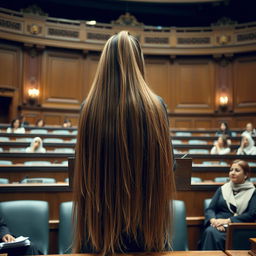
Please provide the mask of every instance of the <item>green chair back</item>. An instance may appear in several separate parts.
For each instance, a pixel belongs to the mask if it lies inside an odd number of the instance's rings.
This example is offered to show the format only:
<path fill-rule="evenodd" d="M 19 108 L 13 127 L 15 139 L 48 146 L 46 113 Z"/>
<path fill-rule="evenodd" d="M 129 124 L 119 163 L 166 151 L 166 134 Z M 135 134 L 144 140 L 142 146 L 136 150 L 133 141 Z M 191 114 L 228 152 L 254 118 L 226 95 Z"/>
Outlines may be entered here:
<path fill-rule="evenodd" d="M 61 254 L 70 254 L 71 252 L 72 239 L 73 235 L 72 215 L 72 210 L 73 204 L 70 200 L 69 202 L 64 202 L 60 204 L 59 215 L 59 230 L 58 245 L 59 243 L 58 249 L 58 253 Z"/>
<path fill-rule="evenodd" d="M 48 254 L 49 240 L 49 229 L 48 225 L 49 217 L 49 211 L 48 202 L 43 201 L 31 200 L 20 200 L 16 201 L 8 201 L 0 203 L 0 215 L 2 216 L 12 235 L 16 236 L 25 236 L 29 237 L 29 239 L 35 246 L 39 250 L 45 255 Z"/>
<path fill-rule="evenodd" d="M 176 251 L 187 251 L 188 249 L 188 235 L 186 219 L 186 209 L 184 201 L 177 200 L 173 200 L 173 216 L 174 218 L 172 222 L 173 227 L 172 234 L 172 242 L 173 250 Z"/>

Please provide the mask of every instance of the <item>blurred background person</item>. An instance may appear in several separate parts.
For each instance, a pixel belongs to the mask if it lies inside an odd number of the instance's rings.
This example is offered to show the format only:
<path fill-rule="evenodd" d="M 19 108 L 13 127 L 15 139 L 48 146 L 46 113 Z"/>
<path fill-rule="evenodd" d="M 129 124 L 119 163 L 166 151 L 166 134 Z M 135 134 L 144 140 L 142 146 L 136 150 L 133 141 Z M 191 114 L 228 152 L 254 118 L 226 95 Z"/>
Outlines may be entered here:
<path fill-rule="evenodd" d="M 227 136 L 225 135 L 221 135 L 223 136 L 219 136 L 218 140 L 215 143 L 210 153 L 213 154 L 217 154 L 222 155 L 229 154 L 231 151 L 229 145 L 228 147 Z"/>
<path fill-rule="evenodd" d="M 246 135 L 246 134 L 252 136 L 250 137 L 255 137 L 256 135 L 256 129 L 254 128 L 253 127 L 252 123 L 247 123 L 246 125 L 246 129 L 241 135 L 241 136 Z"/>
<path fill-rule="evenodd" d="M 65 119 L 63 123 L 63 127 L 67 128 L 72 127 L 72 123 L 71 120 Z"/>
<path fill-rule="evenodd" d="M 45 121 L 42 119 L 38 119 L 35 124 L 36 127 L 44 127 L 45 125 Z"/>
<path fill-rule="evenodd" d="M 11 123 L 10 127 L 8 127 L 6 132 L 9 133 L 25 133 L 25 128 L 23 127 L 21 127 L 20 119 L 18 118 L 14 119 L 11 122 Z"/>
<path fill-rule="evenodd" d="M 255 143 L 252 137 L 247 133 L 242 136 L 242 137 L 240 146 L 237 151 L 237 155 L 256 155 L 256 150 Z"/>
<path fill-rule="evenodd" d="M 230 130 L 229 131 L 229 127 L 227 123 L 228 122 L 221 122 L 220 124 L 220 128 L 216 133 L 215 135 L 218 136 L 225 135 L 227 137 L 227 141 L 228 145 L 231 145 L 231 140 L 232 134 Z"/>
<path fill-rule="evenodd" d="M 43 143 L 41 138 L 39 137 L 35 137 L 31 142 L 30 146 L 26 148 L 26 152 L 29 153 L 45 153 L 46 151 L 47 150 L 43 147 Z"/>

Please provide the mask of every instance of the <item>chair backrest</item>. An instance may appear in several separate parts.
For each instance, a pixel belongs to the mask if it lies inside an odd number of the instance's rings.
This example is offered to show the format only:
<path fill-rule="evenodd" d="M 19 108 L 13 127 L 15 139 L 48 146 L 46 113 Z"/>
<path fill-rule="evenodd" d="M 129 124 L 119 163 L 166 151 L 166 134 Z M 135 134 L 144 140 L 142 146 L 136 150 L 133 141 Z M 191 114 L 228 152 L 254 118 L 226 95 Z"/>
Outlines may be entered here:
<path fill-rule="evenodd" d="M 209 206 L 211 202 L 212 199 L 210 198 L 206 199 L 204 201 L 204 210 L 206 210 Z"/>
<path fill-rule="evenodd" d="M 37 249 L 41 251 L 44 255 L 48 254 L 49 240 L 49 229 L 48 225 L 49 217 L 49 210 L 48 203 L 44 201 L 30 200 L 22 200 L 18 201 L 8 201 L 0 203 L 0 215 L 3 217 L 6 224 L 9 228 L 12 235 L 17 236 L 28 236 L 30 241 L 34 244 Z"/>
<path fill-rule="evenodd" d="M 176 251 L 187 251 L 188 249 L 188 235 L 187 231 L 186 214 L 186 209 L 184 201 L 177 200 L 173 200 L 173 220 L 172 225 L 173 223 L 172 238 L 172 242 L 173 250 Z"/>
<path fill-rule="evenodd" d="M 71 134 L 69 130 L 54 130 L 53 129 L 52 134 Z"/>
<path fill-rule="evenodd" d="M 48 132 L 48 130 L 44 129 L 31 129 L 30 133 L 33 134 L 47 134 Z"/>
<path fill-rule="evenodd" d="M 54 152 L 59 153 L 73 153 L 76 151 L 72 148 L 56 148 L 55 147 Z"/>
<path fill-rule="evenodd" d="M 73 234 L 72 215 L 72 210 L 73 204 L 70 200 L 69 202 L 64 202 L 60 204 L 59 213 L 59 224 L 58 249 L 58 253 L 61 254 L 67 254 L 71 253 L 71 247 Z"/>
<path fill-rule="evenodd" d="M 4 178 L 0 178 L 0 184 L 8 184 L 9 183 L 9 179 Z"/>
<path fill-rule="evenodd" d="M 6 160 L 0 160 L 0 165 L 12 165 L 13 164 L 12 161 Z"/>
<path fill-rule="evenodd" d="M 176 132 L 176 136 L 192 136 L 192 133 L 190 132 Z"/>
<path fill-rule="evenodd" d="M 45 165 L 43 166 L 47 165 L 49 165 L 53 164 L 49 161 L 26 161 L 25 160 L 24 165 L 31 166 L 36 166 Z"/>
<path fill-rule="evenodd" d="M 3 142 L 10 141 L 10 138 L 8 137 L 2 137 L 1 135 L 0 140 L 0 142 Z"/>
<path fill-rule="evenodd" d="M 180 140 L 172 140 L 172 144 L 174 145 L 178 144 L 182 144 L 182 141 Z"/>
<path fill-rule="evenodd" d="M 56 179 L 52 178 L 25 178 L 19 182 L 24 184 L 25 183 L 56 183 Z"/>
<path fill-rule="evenodd" d="M 17 147 L 13 148 L 9 148 L 9 152 L 26 152 L 26 148 L 20 148 Z"/>
<path fill-rule="evenodd" d="M 43 139 L 43 142 L 46 143 L 52 143 L 63 142 L 64 140 L 60 138 L 47 138 Z"/>
<path fill-rule="evenodd" d="M 191 177 L 191 183 L 198 183 L 202 182 L 202 179 L 199 177 Z"/>
<path fill-rule="evenodd" d="M 216 182 L 228 182 L 229 181 L 229 177 L 215 177 L 214 180 Z"/>
<path fill-rule="evenodd" d="M 189 139 L 188 144 L 195 144 L 206 145 L 207 143 L 207 141 L 201 140 L 190 140 Z"/>
<path fill-rule="evenodd" d="M 189 151 L 189 154 L 209 154 L 209 151 L 206 149 L 189 149 L 188 153 Z"/>

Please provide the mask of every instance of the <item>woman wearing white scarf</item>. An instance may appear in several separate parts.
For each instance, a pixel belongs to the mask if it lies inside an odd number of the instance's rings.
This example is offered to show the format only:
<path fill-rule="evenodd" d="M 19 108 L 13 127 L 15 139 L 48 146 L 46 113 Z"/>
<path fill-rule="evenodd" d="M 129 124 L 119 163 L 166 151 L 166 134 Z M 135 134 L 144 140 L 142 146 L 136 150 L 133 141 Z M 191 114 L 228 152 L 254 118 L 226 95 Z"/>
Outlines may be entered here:
<path fill-rule="evenodd" d="M 243 134 L 241 144 L 242 145 L 238 148 L 237 155 L 241 154 L 242 155 L 256 155 L 256 150 L 255 143 L 252 137 L 248 134 Z"/>
<path fill-rule="evenodd" d="M 26 148 L 26 152 L 31 153 L 45 153 L 46 151 L 47 150 L 43 147 L 43 143 L 41 138 L 39 137 L 35 137 L 32 141 L 29 147 Z"/>
<path fill-rule="evenodd" d="M 230 169 L 229 175 L 230 181 L 219 188 L 213 197 L 209 207 L 205 211 L 205 224 L 206 228 L 203 235 L 201 243 L 201 250 L 224 250 L 225 240 L 226 239 L 225 226 L 231 222 L 254 222 L 256 219 L 256 194 L 254 185 L 250 182 L 248 180 L 250 169 L 246 161 L 239 160 L 235 160 Z"/>

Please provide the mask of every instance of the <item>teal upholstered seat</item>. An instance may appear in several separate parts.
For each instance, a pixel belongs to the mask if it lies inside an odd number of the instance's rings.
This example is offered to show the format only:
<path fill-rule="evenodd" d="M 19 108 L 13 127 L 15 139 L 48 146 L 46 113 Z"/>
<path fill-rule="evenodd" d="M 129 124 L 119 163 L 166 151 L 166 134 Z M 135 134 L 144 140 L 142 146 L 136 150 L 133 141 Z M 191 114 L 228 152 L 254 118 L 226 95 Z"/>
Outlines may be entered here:
<path fill-rule="evenodd" d="M 13 164 L 12 161 L 6 160 L 0 160 L 0 165 L 12 165 Z"/>
<path fill-rule="evenodd" d="M 38 166 L 43 165 L 43 166 L 47 165 L 51 165 L 51 162 L 49 161 L 26 161 L 25 160 L 24 165 L 31 166 Z"/>
<path fill-rule="evenodd" d="M 45 138 L 44 140 L 43 138 L 43 143 L 57 143 L 65 141 L 64 140 L 60 138 Z"/>
<path fill-rule="evenodd" d="M 29 237 L 29 239 L 34 245 L 34 246 L 44 254 L 48 254 L 49 234 L 49 229 L 48 225 L 49 217 L 49 210 L 48 203 L 44 201 L 30 200 L 21 200 L 17 201 L 8 201 L 0 203 L 0 214 L 9 228 L 11 233 L 16 237 L 21 236 Z"/>
<path fill-rule="evenodd" d="M 180 140 L 172 140 L 172 144 L 174 145 L 178 144 L 182 144 L 182 141 Z"/>
<path fill-rule="evenodd" d="M 0 178 L 0 184 L 8 184 L 9 182 L 9 180 L 5 178 Z"/>
<path fill-rule="evenodd" d="M 8 137 L 0 137 L 0 142 L 3 142 L 10 141 L 10 138 Z"/>
<path fill-rule="evenodd" d="M 215 177 L 214 180 L 216 182 L 228 182 L 229 181 L 229 177 Z"/>
<path fill-rule="evenodd" d="M 44 129 L 31 129 L 30 133 L 33 134 L 47 134 L 48 132 L 48 130 Z"/>
<path fill-rule="evenodd" d="M 206 149 L 189 149 L 188 153 L 189 151 L 189 154 L 209 154 L 209 151 Z"/>
<path fill-rule="evenodd" d="M 202 182 L 202 179 L 199 177 L 191 177 L 191 183 L 198 183 Z"/>
<path fill-rule="evenodd" d="M 53 130 L 52 133 L 55 134 L 64 134 L 62 135 L 66 134 L 70 134 L 70 131 L 68 130 Z"/>
<path fill-rule="evenodd" d="M 73 204 L 70 200 L 69 202 L 64 202 L 60 204 L 59 213 L 59 230 L 58 245 L 59 243 L 58 249 L 58 253 L 61 254 L 67 254 L 71 253 L 71 247 L 73 234 L 72 215 L 72 208 Z"/>
<path fill-rule="evenodd" d="M 56 153 L 73 153 L 76 151 L 72 148 L 55 148 L 54 151 Z"/>
<path fill-rule="evenodd" d="M 189 139 L 188 144 L 195 144 L 206 145 L 207 143 L 207 141 L 201 140 L 190 140 Z"/>
<path fill-rule="evenodd" d="M 190 132 L 176 132 L 176 136 L 192 136 L 192 133 Z"/>
<path fill-rule="evenodd" d="M 27 178 L 23 179 L 20 183 L 56 183 L 56 179 L 52 178 L 42 178 L 38 177 L 40 178 Z"/>
<path fill-rule="evenodd" d="M 208 198 L 204 200 L 204 210 L 208 208 L 210 204 L 212 199 L 210 198 Z"/>
<path fill-rule="evenodd" d="M 173 200 L 173 216 L 174 218 L 172 223 L 173 225 L 172 238 L 172 242 L 173 250 L 176 251 L 187 251 L 188 249 L 188 236 L 187 232 L 186 213 L 186 209 L 185 204 L 183 201 L 177 200 Z"/>

